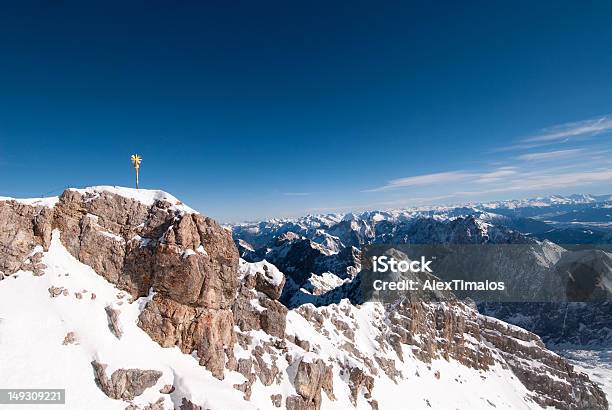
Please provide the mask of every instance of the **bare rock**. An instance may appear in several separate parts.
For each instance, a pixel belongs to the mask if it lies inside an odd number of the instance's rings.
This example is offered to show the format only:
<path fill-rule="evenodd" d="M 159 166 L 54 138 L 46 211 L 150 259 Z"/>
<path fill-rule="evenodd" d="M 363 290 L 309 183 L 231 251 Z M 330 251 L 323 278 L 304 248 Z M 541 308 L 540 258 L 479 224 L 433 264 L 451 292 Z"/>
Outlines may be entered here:
<path fill-rule="evenodd" d="M 119 339 L 121 339 L 123 332 L 119 319 L 120 311 L 112 308 L 110 305 L 105 307 L 105 311 L 107 315 L 108 326 L 112 334 Z"/>
<path fill-rule="evenodd" d="M 252 392 L 252 384 L 247 381 L 244 382 L 240 384 L 234 384 L 233 386 L 235 389 L 244 393 L 243 398 L 248 401 L 250 399 Z"/>
<path fill-rule="evenodd" d="M 173 385 L 169 384 L 166 385 L 160 389 L 160 393 L 163 394 L 169 394 L 175 391 L 175 387 Z"/>
<path fill-rule="evenodd" d="M 280 394 L 274 394 L 270 396 L 272 403 L 275 407 L 280 408 L 282 404 L 282 395 Z"/>
<path fill-rule="evenodd" d="M 301 340 L 296 334 L 294 341 L 295 344 L 300 347 L 306 351 L 310 351 L 310 342 L 305 340 Z"/>
<path fill-rule="evenodd" d="M 164 410 L 164 398 L 160 397 L 155 403 L 151 403 L 147 404 L 144 408 L 142 408 L 134 404 L 131 404 L 126 407 L 125 410 Z"/>
<path fill-rule="evenodd" d="M 75 333 L 71 331 L 67 333 L 62 343 L 63 345 L 74 344 L 75 344 L 77 340 L 76 337 Z"/>
<path fill-rule="evenodd" d="M 254 364 L 255 372 L 264 386 L 268 386 L 272 385 L 275 379 L 279 372 L 279 370 L 276 364 L 276 360 L 274 357 L 272 363 L 270 364 L 266 362 L 263 357 L 264 353 L 264 349 L 259 346 L 257 346 L 253 353 L 255 360 Z"/>
<path fill-rule="evenodd" d="M 280 338 L 284 338 L 286 326 L 286 318 L 288 310 L 286 307 L 276 300 L 264 299 L 259 301 L 266 310 L 260 314 L 260 319 L 261 329 L 273 336 Z"/>
<path fill-rule="evenodd" d="M 330 400 L 335 400 L 333 393 L 333 376 L 331 366 L 327 366 L 320 358 L 313 361 L 307 361 L 302 359 L 299 364 L 293 383 L 296 390 L 303 400 L 303 403 L 292 399 L 293 405 L 300 406 L 305 404 L 307 409 L 320 409 L 321 401 L 321 390 L 325 391 Z"/>
<path fill-rule="evenodd" d="M 111 282 L 128 291 L 135 297 L 146 295 L 152 286 L 163 295 L 183 304 L 212 308 L 229 308 L 234 298 L 237 285 L 238 252 L 229 233 L 213 220 L 198 214 L 185 214 L 172 210 L 167 202 L 159 201 L 149 207 L 136 200 L 108 192 L 82 194 L 76 191 L 66 190 L 55 208 L 54 226 L 60 229 L 62 242 L 71 254 Z M 195 252 L 200 246 L 206 249 L 205 253 Z"/>
<path fill-rule="evenodd" d="M 223 379 L 226 361 L 226 355 L 233 351 L 234 340 L 233 335 L 233 318 L 231 310 L 221 309 L 209 309 L 184 305 L 171 299 L 165 298 L 157 294 L 147 305 L 139 317 L 138 325 L 163 347 L 177 346 L 185 353 L 191 353 L 196 349 L 201 364 L 209 369 L 216 378 Z"/>
<path fill-rule="evenodd" d="M 364 389 L 366 394 L 371 397 L 374 385 L 374 381 L 373 377 L 368 375 L 361 369 L 354 367 L 349 369 L 349 386 L 351 393 L 351 402 L 356 405 L 359 394 Z"/>
<path fill-rule="evenodd" d="M 186 398 L 182 398 L 181 404 L 179 410 L 205 410 L 200 406 L 196 405 Z"/>
<path fill-rule="evenodd" d="M 543 407 L 552 407 L 563 410 L 570 410 L 578 408 L 603 409 L 607 408 L 607 401 L 604 393 L 582 373 L 574 371 L 573 366 L 567 363 L 565 359 L 547 350 L 539 337 L 525 330 L 507 324 L 501 321 L 481 316 L 479 323 L 481 330 L 481 334 L 486 341 L 497 347 L 515 375 L 532 393 L 531 398 Z M 545 365 L 537 368 L 529 364 L 535 360 Z"/>
<path fill-rule="evenodd" d="M 271 299 L 264 295 L 259 295 L 249 287 L 249 283 L 243 283 L 238 293 L 232 309 L 235 324 L 243 331 L 258 330 L 262 330 L 271 335 L 282 339 L 285 337 L 286 321 L 286 317 L 288 310 L 283 304 L 276 300 Z"/>
<path fill-rule="evenodd" d="M 98 386 L 108 397 L 128 401 L 132 400 L 137 396 L 141 395 L 146 389 L 155 385 L 158 379 L 162 376 L 162 372 L 154 370 L 128 369 L 118 369 L 108 378 L 105 370 L 107 365 L 94 361 L 90 364 L 92 364 L 95 376 L 95 380 Z"/>
<path fill-rule="evenodd" d="M 63 294 L 64 289 L 63 287 L 59 287 L 51 286 L 48 290 L 49 294 L 51 298 L 54 298 Z"/>
<path fill-rule="evenodd" d="M 262 270 L 257 272 L 255 276 L 255 289 L 265 294 L 270 298 L 277 301 L 280 297 L 285 283 L 285 277 L 273 264 L 263 264 Z"/>
<path fill-rule="evenodd" d="M 0 229 L 0 270 L 6 275 L 10 275 L 20 269 L 24 261 L 37 245 L 41 245 L 47 251 L 51 241 L 52 209 L 42 206 L 32 206 L 23 204 L 13 200 L 0 200 L 0 221 L 2 221 L 2 229 Z"/>
<path fill-rule="evenodd" d="M 295 395 L 286 397 L 286 410 L 316 410 L 320 408 L 320 403 L 318 408 L 312 403 L 307 402 L 304 398 L 298 395 Z"/>

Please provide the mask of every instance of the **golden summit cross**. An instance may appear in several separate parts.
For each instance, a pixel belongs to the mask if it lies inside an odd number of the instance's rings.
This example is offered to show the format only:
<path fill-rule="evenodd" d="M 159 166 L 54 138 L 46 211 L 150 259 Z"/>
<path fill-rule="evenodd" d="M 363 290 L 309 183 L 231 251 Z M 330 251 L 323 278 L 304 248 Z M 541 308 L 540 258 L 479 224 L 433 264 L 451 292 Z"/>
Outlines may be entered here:
<path fill-rule="evenodd" d="M 133 154 L 131 157 L 131 160 L 135 169 L 136 175 L 136 189 L 140 188 L 139 187 L 139 172 L 140 164 L 142 160 L 141 156 L 137 154 Z"/>

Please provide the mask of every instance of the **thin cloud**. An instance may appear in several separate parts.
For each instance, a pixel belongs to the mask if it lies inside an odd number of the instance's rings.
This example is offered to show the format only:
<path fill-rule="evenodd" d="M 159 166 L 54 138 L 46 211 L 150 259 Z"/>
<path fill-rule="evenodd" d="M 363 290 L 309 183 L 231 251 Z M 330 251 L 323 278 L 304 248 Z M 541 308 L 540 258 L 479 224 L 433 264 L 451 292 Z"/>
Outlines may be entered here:
<path fill-rule="evenodd" d="M 284 192 L 283 195 L 286 196 L 308 196 L 312 194 L 313 193 L 307 192 Z"/>
<path fill-rule="evenodd" d="M 379 210 L 388 209 L 391 207 L 420 206 L 424 204 L 447 199 L 453 198 L 457 195 L 452 194 L 448 195 L 443 195 L 427 197 L 413 197 L 394 200 L 372 202 L 359 204 L 330 206 L 313 207 L 305 209 L 308 212 L 331 212 L 344 211 L 348 210 L 353 211 L 379 209 Z"/>
<path fill-rule="evenodd" d="M 524 139 L 523 142 L 543 142 L 554 141 L 577 137 L 596 135 L 607 131 L 612 130 L 612 116 L 608 115 L 598 118 L 563 124 L 543 130 L 543 132 L 537 135 Z"/>
<path fill-rule="evenodd" d="M 475 182 L 480 183 L 490 183 L 499 181 L 507 177 L 512 176 L 517 174 L 517 168 L 508 166 L 509 167 L 501 167 L 494 171 L 482 173 L 478 175 L 478 179 L 475 180 Z"/>
<path fill-rule="evenodd" d="M 574 172 L 555 174 L 540 175 L 512 181 L 512 185 L 507 189 L 518 190 L 528 190 L 548 188 L 554 188 L 590 184 L 594 183 L 612 181 L 612 169 L 602 169 L 593 171 Z"/>
<path fill-rule="evenodd" d="M 461 181 L 473 176 L 474 174 L 461 171 L 452 171 L 450 172 L 445 172 L 428 174 L 413 176 L 390 180 L 384 185 L 380 187 L 366 190 L 363 192 L 376 192 L 396 189 L 408 187 L 444 183 Z"/>
<path fill-rule="evenodd" d="M 565 150 L 561 150 L 542 152 L 526 154 L 521 155 L 515 158 L 520 160 L 527 161 L 541 160 L 554 159 L 575 156 L 575 155 L 584 151 L 584 149 L 569 149 Z"/>
<path fill-rule="evenodd" d="M 473 196 L 510 191 L 531 191 L 544 189 L 563 188 L 570 186 L 579 186 L 612 181 L 612 169 L 599 169 L 601 170 L 543 174 L 531 173 L 519 174 L 517 177 L 510 180 L 504 181 L 504 186 L 500 187 L 475 191 L 461 191 L 452 193 L 458 196 Z"/>
<path fill-rule="evenodd" d="M 515 144 L 510 145 L 497 148 L 490 152 L 502 152 L 525 149 L 535 148 L 547 145 L 566 142 L 572 139 L 581 138 L 585 138 L 608 132 L 612 132 L 612 115 L 605 115 L 600 117 L 574 122 L 566 123 L 543 129 L 539 132 L 532 136 L 518 140 Z"/>

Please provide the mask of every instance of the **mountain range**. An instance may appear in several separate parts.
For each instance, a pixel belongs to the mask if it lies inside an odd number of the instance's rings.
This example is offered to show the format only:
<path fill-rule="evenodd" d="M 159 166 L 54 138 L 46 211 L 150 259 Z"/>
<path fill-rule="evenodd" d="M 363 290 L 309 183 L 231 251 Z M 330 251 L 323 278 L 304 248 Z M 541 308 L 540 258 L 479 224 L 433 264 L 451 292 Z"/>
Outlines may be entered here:
<path fill-rule="evenodd" d="M 514 324 L 516 313 L 493 305 L 485 308 L 445 293 L 434 302 L 404 300 L 394 304 L 360 301 L 361 250 L 366 244 L 446 243 L 502 243 L 559 246 L 509 224 L 547 224 L 553 229 L 592 229 L 582 225 L 549 222 L 549 217 L 562 215 L 559 206 L 585 210 L 609 207 L 609 201 L 546 205 L 547 211 L 530 217 L 493 212 L 492 205 L 317 216 L 223 227 L 165 192 L 112 187 L 68 189 L 60 197 L 28 200 L 0 198 L 0 345 L 0 385 L 12 388 L 65 388 L 67 408 L 170 409 L 387 409 L 513 408 L 518 409 L 606 409 L 609 405 L 601 385 L 547 347 L 541 336 Z M 514 210 L 546 207 L 499 205 L 495 209 Z M 605 222 L 599 221 L 603 236 L 609 235 Z M 602 332 L 599 347 L 610 340 Z M 606 311 L 592 313 L 605 321 Z M 504 321 L 489 315 L 506 316 Z"/>

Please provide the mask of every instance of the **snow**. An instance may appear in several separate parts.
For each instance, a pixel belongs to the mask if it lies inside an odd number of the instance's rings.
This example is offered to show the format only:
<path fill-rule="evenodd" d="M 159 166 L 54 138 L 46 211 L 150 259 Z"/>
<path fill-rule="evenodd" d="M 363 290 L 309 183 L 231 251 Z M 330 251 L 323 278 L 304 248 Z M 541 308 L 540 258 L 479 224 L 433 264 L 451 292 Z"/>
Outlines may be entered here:
<path fill-rule="evenodd" d="M 394 351 L 382 351 L 376 339 L 380 332 L 376 324 L 381 322 L 385 313 L 381 303 L 368 302 L 360 306 L 354 306 L 347 300 L 342 300 L 339 304 L 316 308 L 312 305 L 307 306 L 319 312 L 327 311 L 348 323 L 355 332 L 355 341 L 350 344 L 360 352 L 361 356 L 371 358 L 377 355 L 392 360 L 403 376 L 394 381 L 388 377 L 381 370 L 374 376 L 375 380 L 372 398 L 378 401 L 379 408 L 387 410 L 403 410 L 407 408 L 418 410 L 445 409 L 490 409 L 494 408 L 517 409 L 538 409 L 542 408 L 528 398 L 530 393 L 511 371 L 498 364 L 488 371 L 476 370 L 465 366 L 454 360 L 435 359 L 429 364 L 417 359 L 408 345 L 402 345 L 404 359 L 402 362 Z M 305 353 L 292 345 L 288 346 L 291 354 L 306 362 L 310 362 L 321 356 L 327 362 L 333 361 L 364 369 L 364 365 L 342 349 L 342 345 L 348 341 L 343 335 L 333 332 L 334 327 L 329 318 L 325 319 L 322 328 L 330 334 L 325 336 L 322 330 L 317 330 L 313 324 L 295 311 L 289 311 L 287 318 L 287 334 L 296 336 L 300 339 L 309 341 L 311 346 L 319 346 L 315 354 Z M 341 375 L 338 368 L 334 366 L 334 392 L 337 397 L 349 396 L 346 373 Z M 352 404 L 340 401 L 330 402 L 324 393 L 322 409 L 339 409 L 354 408 Z M 370 406 L 360 393 L 357 402 L 356 409 L 371 410 Z M 291 367 L 287 371 L 291 379 Z M 338 312 L 344 313 L 341 317 Z"/>
<path fill-rule="evenodd" d="M 172 209 L 186 214 L 198 213 L 197 211 L 184 204 L 174 196 L 164 191 L 158 190 L 138 189 L 116 186 L 94 186 L 85 188 L 69 188 L 69 190 L 78 192 L 82 194 L 98 195 L 103 192 L 107 192 L 138 201 L 147 206 L 152 206 L 157 200 L 163 200 L 172 204 Z M 35 206 L 42 206 L 52 208 L 60 201 L 58 196 L 42 198 L 16 198 L 0 196 L 0 201 L 15 201 L 26 205 Z"/>
<path fill-rule="evenodd" d="M 557 352 L 568 360 L 577 370 L 585 373 L 596 383 L 601 387 L 609 401 L 609 408 L 612 409 L 612 347 L 590 348 L 586 349 L 580 346 L 566 346 L 561 348 Z"/>
<path fill-rule="evenodd" d="M 107 375 L 120 368 L 156 369 L 164 373 L 157 384 L 135 399 L 133 403 L 142 407 L 164 396 L 164 409 L 178 408 L 184 396 L 205 409 L 271 409 L 270 395 L 281 393 L 284 399 L 296 393 L 292 383 L 300 361 L 311 362 L 319 358 L 333 365 L 334 402 L 322 393 L 322 410 L 354 408 L 371 410 L 363 394 L 358 395 L 356 406 L 349 402 L 350 393 L 342 365 L 365 369 L 363 362 L 344 347 L 348 342 L 363 359 L 379 356 L 392 361 L 403 376 L 395 382 L 380 369 L 374 376 L 375 386 L 372 396 L 382 409 L 489 409 L 493 408 L 536 409 L 541 408 L 527 398 L 530 394 L 509 369 L 498 364 L 488 371 L 471 369 L 454 360 L 435 359 L 429 364 L 414 357 L 411 346 L 402 345 L 403 362 L 395 351 L 381 349 L 379 338 L 384 330 L 379 325 L 388 319 L 382 304 L 370 302 L 356 307 L 346 300 L 322 308 L 304 304 L 303 309 L 311 309 L 324 318 L 320 327 L 294 310 L 288 311 L 286 334 L 310 342 L 310 353 L 293 343 L 287 343 L 287 353 L 276 357 L 276 364 L 281 371 L 279 384 L 264 386 L 258 378 L 253 382 L 251 402 L 243 401 L 242 394 L 232 386 L 244 382 L 244 376 L 227 370 L 223 381 L 214 378 L 192 354 L 184 354 L 177 348 L 162 348 L 137 326 L 137 317 L 154 293 L 130 303 L 127 295 L 69 254 L 60 242 L 59 232 L 55 229 L 49 251 L 44 253 L 42 262 L 47 266 L 44 276 L 36 277 L 30 272 L 19 271 L 11 278 L 0 281 L 0 385 L 4 388 L 65 388 L 67 403 L 61 408 L 88 409 L 124 409 L 128 402 L 107 398 L 95 384 L 90 363 L 93 359 L 108 365 Z M 261 330 L 244 332 L 235 326 L 236 333 L 248 334 L 250 342 L 246 349 L 236 342 L 234 348 L 235 358 L 251 358 L 254 347 L 275 339 Z M 283 274 L 269 262 L 248 263 L 241 259 L 239 267 L 241 275 L 254 275 L 266 266 L 272 281 L 280 283 Z M 124 333 L 120 340 L 110 333 L 104 308 L 108 305 L 120 311 L 119 320 Z M 353 341 L 338 330 L 332 319 L 343 321 L 354 333 Z M 69 289 L 69 295 L 50 298 L 48 290 L 52 286 Z M 78 344 L 61 345 L 67 332 L 75 332 Z M 176 390 L 169 395 L 161 395 L 158 390 L 166 384 L 174 385 Z M 601 383 L 612 379 L 609 372 L 600 374 Z M 262 358 L 268 366 L 274 362 L 267 352 Z M 263 308 L 255 299 L 251 305 L 258 310 Z M 2 408 L 21 410 L 22 406 L 7 406 Z M 295 359 L 291 365 L 287 362 L 288 355 Z M 191 256 L 195 251 L 190 249 L 186 253 Z"/>
<path fill-rule="evenodd" d="M 22 204 L 33 206 L 40 206 L 52 208 L 59 200 L 58 196 L 42 198 L 18 198 L 4 197 L 0 196 L 0 201 L 15 201 Z"/>
<path fill-rule="evenodd" d="M 101 230 L 96 232 L 104 236 L 112 239 L 118 241 L 123 242 L 125 241 L 123 237 L 120 236 L 107 231 L 103 231 Z"/>
<path fill-rule="evenodd" d="M 188 257 L 196 254 L 196 252 L 192 249 L 187 249 L 183 252 L 182 257 L 184 258 L 188 258 Z"/>
<path fill-rule="evenodd" d="M 240 258 L 239 267 L 239 271 L 242 277 L 247 276 L 255 276 L 258 272 L 263 274 L 267 281 L 274 286 L 279 286 L 283 282 L 284 276 L 282 272 L 280 272 L 276 266 L 270 263 L 265 260 L 258 262 L 250 263 Z M 263 269 L 265 265 L 266 269 Z"/>
<path fill-rule="evenodd" d="M 66 388 L 66 405 L 48 405 L 49 409 L 58 408 L 83 409 L 124 409 L 129 403 L 109 398 L 95 385 L 91 363 L 93 359 L 108 365 L 107 376 L 119 368 L 155 369 L 164 372 L 157 384 L 135 399 L 134 403 L 142 407 L 164 396 L 164 409 L 179 408 L 182 396 L 206 408 L 251 409 L 258 407 L 243 400 L 241 394 L 226 381 L 218 381 L 190 355 L 185 355 L 177 348 L 162 348 L 137 326 L 136 320 L 148 297 L 129 303 L 127 296 L 119 298 L 124 293 L 70 255 L 59 240 L 59 232 L 55 229 L 49 251 L 44 254 L 42 262 L 47 265 L 44 276 L 37 277 L 30 272 L 19 271 L 10 278 L 0 282 L 0 383 L 3 388 Z M 120 340 L 108 330 L 107 318 L 104 309 L 107 304 L 120 311 L 119 319 L 125 333 Z M 50 298 L 48 290 L 52 286 L 68 288 L 69 295 Z M 61 345 L 65 336 L 70 331 L 75 332 L 78 344 Z M 166 384 L 173 384 L 177 389 L 170 395 L 161 395 L 158 390 Z M 3 409 L 24 410 L 22 405 L 3 405 Z M 238 378 L 237 373 L 227 372 L 227 379 Z M 76 297 L 75 292 L 81 292 L 81 300 Z M 91 293 L 97 294 L 92 301 Z"/>
<path fill-rule="evenodd" d="M 308 363 L 315 363 L 318 358 L 319 357 L 315 354 L 311 352 L 306 352 L 301 358 L 301 362 Z"/>
<path fill-rule="evenodd" d="M 174 209 L 186 213 L 198 213 L 198 212 L 184 204 L 174 196 L 164 191 L 159 190 L 139 189 L 115 186 L 94 186 L 81 189 L 71 188 L 69 189 L 83 194 L 98 195 L 103 192 L 107 192 L 138 201 L 147 206 L 152 206 L 156 201 L 163 200 L 171 203 Z"/>

